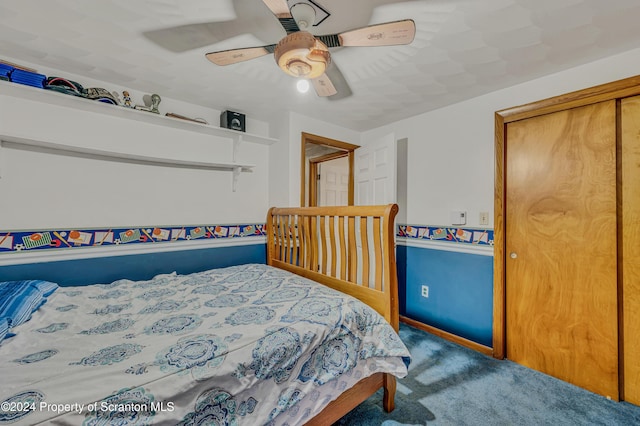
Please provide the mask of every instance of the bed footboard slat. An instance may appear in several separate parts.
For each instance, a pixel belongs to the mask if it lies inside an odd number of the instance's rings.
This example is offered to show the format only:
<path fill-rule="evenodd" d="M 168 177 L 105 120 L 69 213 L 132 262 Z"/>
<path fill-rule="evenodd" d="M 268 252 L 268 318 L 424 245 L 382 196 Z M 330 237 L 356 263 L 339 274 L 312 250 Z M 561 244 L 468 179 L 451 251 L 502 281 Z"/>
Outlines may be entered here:
<path fill-rule="evenodd" d="M 282 246 L 281 248 L 282 240 L 282 222 L 281 224 L 282 219 L 280 216 L 276 221 L 277 226 L 276 231 L 278 235 L 278 238 L 276 242 L 276 246 L 275 248 L 277 252 L 281 255 L 282 253 Z"/>
<path fill-rule="evenodd" d="M 347 280 L 353 282 L 357 281 L 357 268 L 358 270 L 357 253 L 356 237 L 355 226 L 355 217 L 348 217 L 348 245 L 349 249 L 348 262 L 348 276 Z"/>
<path fill-rule="evenodd" d="M 375 288 L 380 291 L 384 289 L 381 287 L 382 283 L 383 272 L 382 265 L 382 246 L 380 242 L 381 236 L 381 222 L 379 218 L 374 218 L 373 221 L 374 228 L 373 233 L 374 239 L 375 265 Z"/>
<path fill-rule="evenodd" d="M 305 225 L 306 217 L 298 217 L 299 242 L 300 247 L 298 264 L 304 268 L 306 259 L 306 242 Z"/>
<path fill-rule="evenodd" d="M 290 262 L 291 250 L 290 239 L 291 229 L 289 221 L 291 216 L 287 215 L 283 216 L 284 228 L 284 248 L 285 246 L 284 254 L 284 258 L 286 262 Z"/>
<path fill-rule="evenodd" d="M 327 273 L 328 261 L 327 257 L 328 253 L 327 252 L 327 243 L 326 238 L 327 240 L 326 229 L 326 223 L 325 216 L 320 216 L 320 230 L 321 252 L 321 258 L 320 263 L 321 261 L 322 268 L 320 272 L 326 275 Z"/>
<path fill-rule="evenodd" d="M 368 287 L 370 286 L 369 275 L 369 270 L 370 266 L 369 261 L 369 245 L 367 227 L 368 222 L 366 217 L 361 217 L 360 220 L 361 245 L 362 247 L 362 285 Z"/>
<path fill-rule="evenodd" d="M 335 229 L 335 216 L 329 216 L 329 230 L 330 238 L 331 260 L 331 267 L 330 276 L 336 277 L 336 267 L 337 263 Z"/>
<path fill-rule="evenodd" d="M 291 218 L 290 227 L 291 236 L 292 244 L 292 255 L 290 261 L 291 264 L 296 265 L 298 264 L 298 256 L 300 248 L 298 229 L 297 221 L 295 216 L 288 216 Z"/>
<path fill-rule="evenodd" d="M 319 265 L 318 261 L 320 249 L 318 242 L 320 239 L 318 235 L 318 220 L 316 216 L 309 217 L 310 224 L 309 228 L 310 234 L 310 246 L 314 248 L 310 250 L 310 268 L 315 271 L 319 271 Z"/>
<path fill-rule="evenodd" d="M 311 270 L 311 266 L 312 246 L 313 248 L 311 237 L 311 230 L 310 217 L 306 215 L 303 219 L 304 225 L 304 230 L 305 252 L 305 256 L 304 267 Z"/>
<path fill-rule="evenodd" d="M 340 255 L 339 260 L 340 258 L 340 278 L 344 280 L 348 280 L 346 270 L 347 265 L 346 258 L 346 251 L 345 228 L 345 220 L 344 216 L 340 216 L 339 219 L 339 230 L 338 228 L 339 235 Z"/>

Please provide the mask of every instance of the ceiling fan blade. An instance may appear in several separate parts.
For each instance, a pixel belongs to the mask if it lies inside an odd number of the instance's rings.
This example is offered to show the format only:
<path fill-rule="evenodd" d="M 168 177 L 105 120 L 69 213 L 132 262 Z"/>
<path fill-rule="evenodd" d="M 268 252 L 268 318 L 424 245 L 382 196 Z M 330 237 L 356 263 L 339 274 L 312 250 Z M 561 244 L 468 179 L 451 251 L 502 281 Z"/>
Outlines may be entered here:
<path fill-rule="evenodd" d="M 311 81 L 318 96 L 322 97 L 326 97 L 334 95 L 338 92 L 337 91 L 329 77 L 325 72 L 319 77 L 315 79 L 311 80 Z"/>
<path fill-rule="evenodd" d="M 326 75 L 330 78 L 330 80 L 338 93 L 327 98 L 332 101 L 343 99 L 348 97 L 352 95 L 351 89 L 344 76 L 340 70 L 334 62 L 332 62 L 329 67 L 326 71 Z"/>
<path fill-rule="evenodd" d="M 267 45 L 267 46 L 233 49 L 215 52 L 211 52 L 206 54 L 207 59 L 217 65 L 223 66 L 242 62 L 260 57 L 268 54 L 273 53 L 276 45 Z"/>
<path fill-rule="evenodd" d="M 173 52 L 179 53 L 211 45 L 242 34 L 240 31 L 240 26 L 235 22 L 210 22 L 206 23 L 191 24 L 148 31 L 142 33 L 146 38 L 158 45 Z"/>
<path fill-rule="evenodd" d="M 403 20 L 373 25 L 337 34 L 320 36 L 315 36 L 321 41 L 329 47 L 352 46 L 368 47 L 369 46 L 387 46 L 407 44 L 411 43 L 414 39 L 415 35 L 415 24 L 412 19 Z"/>
<path fill-rule="evenodd" d="M 286 0 L 263 0 L 264 4 L 267 6 L 280 22 L 282 26 L 288 34 L 300 31 L 300 30 L 290 11 L 289 7 Z"/>

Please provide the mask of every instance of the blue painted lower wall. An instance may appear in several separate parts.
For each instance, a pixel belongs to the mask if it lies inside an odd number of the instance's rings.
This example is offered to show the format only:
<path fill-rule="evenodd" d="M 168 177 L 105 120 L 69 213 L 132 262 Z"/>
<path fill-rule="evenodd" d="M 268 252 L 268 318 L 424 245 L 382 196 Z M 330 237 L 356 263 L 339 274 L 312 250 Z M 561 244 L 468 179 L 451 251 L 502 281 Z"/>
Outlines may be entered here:
<path fill-rule="evenodd" d="M 493 282 L 493 256 L 488 256 L 399 245 L 397 251 L 400 309 L 401 315 L 490 347 L 492 346 Z M 421 294 L 422 285 L 429 286 L 429 298 L 424 298 Z"/>
<path fill-rule="evenodd" d="M 158 274 L 175 272 L 183 274 L 241 264 L 266 262 L 266 244 L 247 245 L 176 251 L 170 251 L 132 255 L 93 258 L 4 266 L 0 270 L 0 281 L 32 279 L 42 279 L 57 283 L 62 286 L 74 286 L 101 283 L 109 283 L 119 279 L 144 280 L 149 279 Z"/>
<path fill-rule="evenodd" d="M 492 346 L 493 257 L 486 256 L 397 245 L 400 314 L 407 317 L 487 346 Z M 175 272 L 185 274 L 209 269 L 249 263 L 266 263 L 266 244 L 253 244 L 247 245 L 105 257 L 6 266 L 0 267 L 0 281 L 31 279 L 42 279 L 55 282 L 62 286 L 71 286 L 113 282 L 118 279 L 147 280 L 158 274 Z M 429 298 L 421 297 L 422 284 L 429 285 Z"/>

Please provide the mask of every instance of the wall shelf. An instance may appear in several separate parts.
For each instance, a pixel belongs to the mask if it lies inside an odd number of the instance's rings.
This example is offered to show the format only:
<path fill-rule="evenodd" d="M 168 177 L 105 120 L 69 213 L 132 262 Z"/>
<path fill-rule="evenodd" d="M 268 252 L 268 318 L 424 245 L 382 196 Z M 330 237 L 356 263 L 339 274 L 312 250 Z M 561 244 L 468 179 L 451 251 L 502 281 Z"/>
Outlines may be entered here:
<path fill-rule="evenodd" d="M 109 104 L 64 94 L 49 90 L 42 89 L 0 80 L 0 96 L 8 96 L 46 103 L 54 105 L 102 114 L 158 125 L 230 139 L 237 143 L 246 142 L 268 145 L 275 143 L 277 139 L 262 136 L 184 120 Z"/>
<path fill-rule="evenodd" d="M 0 80 L 0 101 L 4 99 L 8 106 L 13 99 L 21 99 L 84 112 L 88 112 L 143 123 L 207 135 L 229 140 L 233 142 L 232 162 L 216 162 L 181 160 L 147 155 L 133 154 L 118 151 L 89 148 L 43 140 L 41 136 L 33 137 L 13 131 L 6 131 L 0 135 L 0 160 L 2 160 L 4 149 L 31 149 L 42 150 L 60 154 L 77 156 L 94 159 L 103 159 L 139 164 L 196 169 L 232 171 L 233 180 L 232 188 L 235 193 L 240 172 L 251 172 L 256 165 L 237 163 L 239 146 L 245 142 L 267 145 L 276 143 L 277 139 L 262 136 L 180 119 L 105 103 L 64 94 L 52 91 Z M 0 161 L 0 178 L 4 172 Z"/>
<path fill-rule="evenodd" d="M 250 171 L 256 166 L 252 164 L 209 162 L 180 160 L 112 151 L 81 147 L 45 141 L 34 140 L 13 136 L 0 134 L 0 160 L 3 156 L 2 151 L 7 148 L 30 147 L 64 153 L 79 155 L 97 159 L 114 159 L 133 163 L 208 170 L 224 170 L 233 172 L 233 191 L 235 192 L 239 174 L 243 171 Z M 0 166 L 0 179 L 2 176 L 3 169 Z"/>

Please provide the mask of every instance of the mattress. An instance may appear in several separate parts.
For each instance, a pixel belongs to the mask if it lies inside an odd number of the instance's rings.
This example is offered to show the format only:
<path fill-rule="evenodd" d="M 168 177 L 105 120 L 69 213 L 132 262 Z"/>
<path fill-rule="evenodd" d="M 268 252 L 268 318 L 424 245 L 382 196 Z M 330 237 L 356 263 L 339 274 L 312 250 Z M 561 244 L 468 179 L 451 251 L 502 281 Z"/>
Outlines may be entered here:
<path fill-rule="evenodd" d="M 300 424 L 320 412 L 327 404 L 361 379 L 377 372 L 387 372 L 404 378 L 411 356 L 390 325 L 371 308 L 355 299 L 307 279 L 267 265 L 252 264 L 206 271 L 189 275 L 164 274 L 147 281 L 120 280 L 110 284 L 59 288 L 29 321 L 12 330 L 17 334 L 0 344 L 0 424 L 60 424 L 111 425 L 178 424 L 289 425 Z"/>

